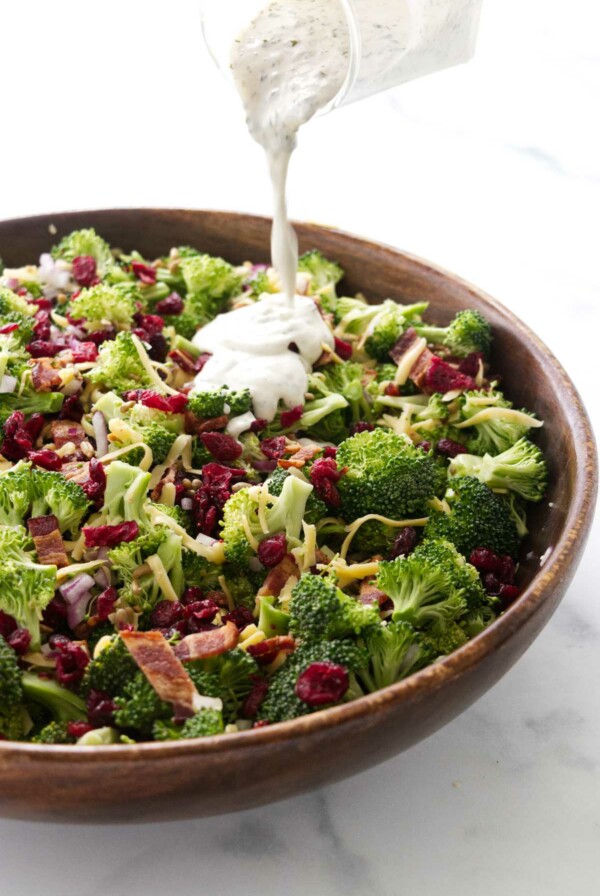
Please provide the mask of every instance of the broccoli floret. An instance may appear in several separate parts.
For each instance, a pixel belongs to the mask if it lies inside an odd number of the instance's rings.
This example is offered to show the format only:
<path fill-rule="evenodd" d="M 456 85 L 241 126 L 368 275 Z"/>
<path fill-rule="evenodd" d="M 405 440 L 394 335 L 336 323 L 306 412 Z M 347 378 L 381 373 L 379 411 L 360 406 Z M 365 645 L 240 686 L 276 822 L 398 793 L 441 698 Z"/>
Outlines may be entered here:
<path fill-rule="evenodd" d="M 143 346 L 139 339 L 128 331 L 121 331 L 113 341 L 105 341 L 100 349 L 97 365 L 89 371 L 88 376 L 90 382 L 103 386 L 107 389 L 122 392 L 136 388 L 150 388 L 164 391 L 163 383 L 151 367 L 151 363 Z"/>
<path fill-rule="evenodd" d="M 405 621 L 418 628 L 426 628 L 433 625 L 441 629 L 458 618 L 466 611 L 466 602 L 461 591 L 454 586 L 451 574 L 425 556 L 417 556 L 413 554 L 380 564 L 377 579 L 377 587 L 391 599 L 394 605 L 392 616 L 393 621 Z"/>
<path fill-rule="evenodd" d="M 547 480 L 547 469 L 541 449 L 523 437 L 511 447 L 496 456 L 486 454 L 482 457 L 469 454 L 461 454 L 454 458 L 450 464 L 448 471 L 449 477 L 474 476 L 490 488 L 513 492 L 525 500 L 535 502 L 541 501 L 545 493 Z"/>
<path fill-rule="evenodd" d="M 99 236 L 92 228 L 75 231 L 63 238 L 57 246 L 53 247 L 51 254 L 53 258 L 72 262 L 77 256 L 92 256 L 96 261 L 98 277 L 102 278 L 114 264 L 114 261 L 109 244 Z"/>
<path fill-rule="evenodd" d="M 336 639 L 368 630 L 371 626 L 379 624 L 380 620 L 378 608 L 360 603 L 355 597 L 346 594 L 334 585 L 317 575 L 304 574 L 294 587 L 290 607 L 289 631 L 297 637 L 319 641 Z"/>
<path fill-rule="evenodd" d="M 146 613 L 150 612 L 160 599 L 173 599 L 173 592 L 179 597 L 184 589 L 184 575 L 182 567 L 182 547 L 181 538 L 168 528 L 160 527 L 155 530 L 141 536 L 129 542 L 123 543 L 109 551 L 108 556 L 111 563 L 113 572 L 120 581 L 119 595 L 124 601 Z M 166 574 L 158 574 L 148 563 L 149 559 L 157 556 Z"/>
<path fill-rule="evenodd" d="M 33 650 L 40 646 L 40 622 L 43 611 L 53 598 L 56 586 L 57 566 L 37 564 L 33 559 L 32 554 L 28 552 L 29 540 L 23 529 L 2 529 L 0 531 L 0 553 L 3 559 L 0 565 L 0 610 L 14 617 L 18 624 L 29 631 Z"/>
<path fill-rule="evenodd" d="M 418 319 L 420 315 L 428 306 L 428 302 L 422 302 L 411 305 L 402 305 L 389 298 L 380 304 L 367 304 L 363 299 L 357 298 L 343 297 L 338 300 L 335 311 L 336 332 L 356 335 L 366 340 L 380 319 L 385 321 L 387 333 L 389 329 L 391 317 L 395 317 L 402 329 L 408 320 Z"/>
<path fill-rule="evenodd" d="M 0 526 L 20 526 L 28 513 L 31 503 L 31 468 L 26 465 L 19 465 L 0 476 Z"/>
<path fill-rule="evenodd" d="M 228 561 L 240 568 L 245 568 L 252 551 L 244 523 L 244 519 L 253 537 L 259 541 L 277 532 L 285 532 L 288 539 L 299 539 L 301 533 L 306 503 L 313 489 L 312 485 L 294 476 L 290 476 L 283 484 L 280 495 L 272 501 L 265 513 L 267 532 L 263 531 L 259 518 L 260 490 L 266 486 L 256 486 L 242 489 L 231 496 L 224 505 L 221 537 L 225 544 L 225 554 Z"/>
<path fill-rule="evenodd" d="M 223 717 L 221 712 L 213 709 L 203 709 L 181 725 L 177 725 L 173 722 L 158 721 L 153 724 L 153 740 L 162 741 L 195 738 L 222 734 L 224 730 Z"/>
<path fill-rule="evenodd" d="M 22 296 L 7 287 L 0 286 L 0 317 L 15 313 L 23 317 L 28 317 L 33 318 L 36 312 L 36 307 Z"/>
<path fill-rule="evenodd" d="M 453 622 L 442 627 L 435 626 L 419 634 L 419 645 L 423 656 L 429 664 L 441 656 L 448 655 L 460 647 L 469 640 L 469 635 L 465 630 L 463 622 L 459 623 Z"/>
<path fill-rule="evenodd" d="M 51 679 L 43 679 L 30 672 L 23 672 L 22 677 L 22 684 L 25 699 L 41 705 L 51 713 L 55 721 L 62 722 L 87 719 L 87 710 L 84 702 L 79 696 L 63 687 Z"/>
<path fill-rule="evenodd" d="M 31 495 L 31 516 L 36 517 L 51 514 L 56 516 L 61 533 L 69 532 L 73 534 L 77 533 L 83 520 L 90 508 L 90 503 L 83 489 L 75 481 L 67 480 L 59 473 L 34 468 L 30 471 Z"/>
<path fill-rule="evenodd" d="M 115 460 L 107 467 L 103 512 L 107 514 L 111 524 L 115 524 L 125 521 L 135 521 L 142 526 L 147 525 L 147 516 L 145 506 L 151 474 L 132 467 L 128 464 Z"/>
<path fill-rule="evenodd" d="M 481 391 L 465 392 L 458 400 L 460 420 L 456 424 L 461 435 L 457 441 L 464 441 L 468 451 L 473 454 L 482 455 L 486 453 L 498 454 L 511 447 L 533 427 L 540 427 L 543 423 L 526 411 L 515 411 L 511 402 L 506 399 L 501 392 L 495 390 Z"/>
<path fill-rule="evenodd" d="M 369 655 L 369 664 L 357 674 L 361 683 L 368 692 L 375 691 L 401 680 L 422 665 L 423 652 L 419 645 L 417 632 L 410 623 L 399 621 L 386 624 L 380 624 L 365 633 L 364 642 Z"/>
<path fill-rule="evenodd" d="M 182 562 L 183 574 L 186 586 L 193 586 L 200 587 L 203 591 L 219 590 L 220 586 L 218 580 L 219 576 L 223 574 L 224 568 L 211 562 L 198 554 L 190 550 L 184 549 L 182 553 Z"/>
<path fill-rule="evenodd" d="M 313 490 L 309 495 L 305 506 L 304 519 L 306 523 L 314 525 L 329 515 L 329 510 L 327 506 L 317 495 Z M 269 477 L 267 481 L 268 490 L 271 495 L 280 496 L 284 483 L 291 475 L 289 471 L 278 466 Z"/>
<path fill-rule="evenodd" d="M 426 559 L 433 566 L 443 570 L 449 577 L 454 587 L 460 591 L 467 605 L 469 611 L 485 606 L 495 606 L 497 600 L 486 593 L 482 585 L 478 571 L 469 563 L 450 541 L 443 539 L 436 539 L 426 538 L 414 549 L 413 556 Z"/>
<path fill-rule="evenodd" d="M 227 588 L 236 607 L 244 607 L 254 612 L 257 598 L 257 593 L 264 581 L 265 575 L 264 571 L 260 572 L 254 572 L 248 568 L 241 570 L 233 564 L 227 563 L 221 568 L 221 572 L 224 576 Z M 217 583 L 216 589 L 222 587 Z"/>
<path fill-rule="evenodd" d="M 368 665 L 368 655 L 366 649 L 350 640 L 323 641 L 308 641 L 300 644 L 283 665 L 272 677 L 269 689 L 258 712 L 258 717 L 275 723 L 311 713 L 324 707 L 309 706 L 296 695 L 295 688 L 299 675 L 314 662 L 330 662 L 343 666 L 351 673 L 356 673 Z M 343 696 L 342 701 L 346 700 L 349 694 Z"/>
<path fill-rule="evenodd" d="M 27 416 L 38 413 L 45 414 L 55 414 L 61 410 L 64 400 L 64 394 L 57 392 L 37 392 L 32 388 L 30 376 L 26 375 L 25 383 L 23 390 L 12 393 L 0 393 L 0 419 L 8 417 L 13 411 L 18 410 L 22 412 Z"/>
<path fill-rule="evenodd" d="M 152 450 L 153 464 L 160 464 L 164 463 L 174 442 L 178 435 L 157 423 L 153 423 L 148 427 L 143 428 L 140 432 L 143 442 Z"/>
<path fill-rule="evenodd" d="M 181 258 L 180 271 L 187 294 L 183 312 L 179 315 L 165 317 L 165 322 L 174 327 L 177 333 L 187 338 L 191 338 L 197 330 L 223 310 L 228 299 L 241 291 L 242 279 L 235 268 L 220 258 L 207 255 L 195 255 Z"/>
<path fill-rule="evenodd" d="M 234 721 L 238 716 L 240 707 L 252 688 L 252 676 L 259 674 L 260 670 L 255 660 L 245 651 L 239 648 L 235 648 L 217 657 L 201 661 L 187 663 L 186 668 L 199 693 L 210 697 L 221 698 L 223 705 L 223 717 L 227 723 Z"/>
<path fill-rule="evenodd" d="M 196 390 L 190 394 L 187 410 L 195 416 L 202 419 L 213 418 L 227 414 L 231 416 L 238 416 L 250 410 L 252 405 L 252 397 L 249 389 L 235 391 L 224 386 L 219 390 Z"/>
<path fill-rule="evenodd" d="M 105 284 L 99 284 L 92 287 L 82 289 L 76 297 L 71 301 L 68 311 L 70 317 L 76 320 L 84 319 L 89 330 L 103 329 L 107 324 L 112 324 L 119 328 L 124 329 L 131 326 L 136 310 L 136 303 L 130 294 Z"/>
<path fill-rule="evenodd" d="M 129 681 L 137 674 L 138 668 L 130 653 L 125 646 L 124 642 L 118 635 L 114 635 L 111 644 L 102 650 L 98 656 L 90 662 L 86 669 L 81 686 L 81 693 L 85 694 L 92 690 L 102 691 L 113 697 L 121 694 Z"/>
<path fill-rule="evenodd" d="M 192 513 L 183 509 L 178 505 L 170 506 L 154 502 L 153 507 L 157 508 L 163 514 L 170 517 L 189 534 L 195 535 L 196 531 L 193 519 Z"/>
<path fill-rule="evenodd" d="M 385 312 L 375 319 L 369 333 L 364 343 L 364 348 L 368 355 L 380 362 L 386 362 L 389 358 L 389 353 L 404 331 L 404 318 L 399 314 L 392 312 Z"/>
<path fill-rule="evenodd" d="M 420 335 L 426 338 L 429 343 L 444 345 L 454 355 L 458 357 L 464 357 L 472 353 L 481 352 L 485 357 L 489 356 L 491 341 L 491 328 L 488 322 L 479 311 L 472 310 L 463 310 L 458 313 L 447 327 L 437 327 L 420 324 L 415 324 L 415 328 Z"/>
<path fill-rule="evenodd" d="M 372 414 L 371 408 L 365 393 L 365 388 L 368 378 L 365 370 L 362 365 L 352 362 L 329 364 L 318 372 L 309 376 L 309 390 L 317 395 L 326 395 L 339 393 L 346 400 L 350 409 L 350 413 L 347 417 L 348 423 L 371 420 Z"/>
<path fill-rule="evenodd" d="M 15 653 L 0 634 L 0 734 L 9 739 L 20 739 L 23 734 L 23 715 L 22 711 L 23 691 L 20 671 Z"/>
<path fill-rule="evenodd" d="M 125 685 L 122 696 L 116 696 L 115 701 L 118 708 L 115 714 L 115 722 L 120 728 L 134 729 L 147 737 L 151 735 L 154 723 L 160 720 L 168 720 L 172 714 L 171 706 L 160 698 L 144 674 L 140 671 Z"/>
<path fill-rule="evenodd" d="M 246 284 L 249 288 L 246 294 L 255 299 L 257 299 L 265 293 L 271 294 L 279 292 L 279 284 L 274 281 L 268 270 L 263 269 L 253 274 Z"/>
<path fill-rule="evenodd" d="M 347 471 L 337 483 L 342 503 L 342 517 L 351 521 L 368 514 L 375 513 L 394 519 L 400 519 L 426 514 L 428 500 L 435 494 L 437 478 L 435 463 L 431 457 L 402 438 L 381 428 L 359 433 L 341 443 L 336 458 L 339 469 L 347 467 Z"/>
<path fill-rule="evenodd" d="M 46 744 L 75 744 L 75 737 L 70 734 L 68 730 L 68 722 L 62 722 L 52 721 L 43 727 L 40 732 L 31 739 L 33 743 Z"/>
<path fill-rule="evenodd" d="M 515 557 L 518 549 L 519 535 L 508 505 L 475 477 L 461 477 L 453 480 L 446 492 L 445 498 L 451 509 L 451 513 L 433 512 L 425 528 L 425 537 L 446 539 L 454 544 L 461 553 L 467 557 L 475 547 L 486 547 L 498 554 Z"/>
<path fill-rule="evenodd" d="M 343 268 L 335 262 L 328 260 L 319 250 L 313 249 L 300 256 L 298 264 L 298 270 L 310 274 L 311 278 L 311 288 L 312 292 L 316 292 L 326 287 L 330 286 L 335 287 L 339 281 L 343 278 L 344 272 Z"/>
<path fill-rule="evenodd" d="M 525 537 L 529 531 L 526 522 L 527 513 L 522 501 L 517 496 L 513 491 L 506 495 L 502 495 L 504 502 L 508 509 L 515 525 L 520 538 Z"/>

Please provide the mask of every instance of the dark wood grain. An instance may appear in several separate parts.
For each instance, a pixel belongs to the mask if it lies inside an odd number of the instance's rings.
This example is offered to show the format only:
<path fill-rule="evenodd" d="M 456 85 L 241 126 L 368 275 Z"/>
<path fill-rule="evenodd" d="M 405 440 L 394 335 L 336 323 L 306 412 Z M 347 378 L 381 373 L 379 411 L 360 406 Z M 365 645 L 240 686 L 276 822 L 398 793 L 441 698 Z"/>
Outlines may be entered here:
<path fill-rule="evenodd" d="M 494 363 L 516 405 L 530 407 L 548 422 L 538 437 L 551 466 L 548 499 L 530 514 L 532 534 L 525 547 L 520 573 L 523 594 L 510 609 L 486 631 L 446 659 L 396 685 L 352 703 L 269 728 L 203 740 L 100 748 L 52 747 L 4 742 L 0 744 L 0 812 L 11 817 L 92 821 L 146 820 L 215 814 L 277 800 L 353 774 L 406 749 L 454 718 L 500 679 L 529 646 L 555 610 L 577 568 L 593 515 L 597 484 L 597 462 L 592 430 L 578 393 L 560 364 L 534 334 L 504 307 L 464 281 L 421 260 L 347 234 L 306 224 L 297 224 L 301 250 L 316 247 L 340 262 L 347 272 L 344 286 L 349 293 L 363 289 L 374 302 L 390 296 L 403 301 L 429 300 L 431 319 L 445 324 L 462 307 L 478 308 L 489 318 L 495 332 Z M 267 219 L 229 213 L 177 210 L 144 209 L 79 212 L 0 222 L 0 255 L 10 267 L 31 261 L 61 236 L 79 226 L 93 226 L 113 245 L 158 256 L 173 245 L 188 244 L 235 261 L 268 261 L 270 223 Z M 56 225 L 58 236 L 49 234 L 49 225 Z M 538 559 L 551 549 L 542 568 Z"/>

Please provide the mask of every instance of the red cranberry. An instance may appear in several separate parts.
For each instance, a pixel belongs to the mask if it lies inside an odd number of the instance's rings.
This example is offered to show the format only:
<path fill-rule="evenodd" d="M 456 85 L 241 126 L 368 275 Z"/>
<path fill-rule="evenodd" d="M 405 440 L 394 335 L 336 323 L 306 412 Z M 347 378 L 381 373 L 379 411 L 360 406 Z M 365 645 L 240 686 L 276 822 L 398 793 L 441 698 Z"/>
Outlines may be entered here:
<path fill-rule="evenodd" d="M 93 730 L 93 726 L 86 722 L 82 721 L 69 721 L 67 724 L 67 731 L 69 735 L 77 740 L 92 730 Z"/>
<path fill-rule="evenodd" d="M 87 340 L 91 341 L 98 346 L 99 346 L 106 341 L 111 341 L 115 339 L 117 334 L 117 329 L 112 324 L 103 329 L 92 331 L 86 334 Z"/>
<path fill-rule="evenodd" d="M 458 368 L 459 372 L 475 379 L 479 371 L 480 363 L 483 364 L 484 360 L 484 355 L 480 352 L 475 352 L 468 355 L 461 362 Z"/>
<path fill-rule="evenodd" d="M 56 594 L 45 608 L 42 614 L 42 622 L 49 628 L 55 630 L 64 627 L 66 623 L 68 612 L 67 604 L 60 594 Z"/>
<path fill-rule="evenodd" d="M 194 633 L 205 630 L 208 626 L 212 627 L 212 623 L 218 613 L 219 607 L 215 602 L 209 599 L 205 599 L 200 601 L 188 604 L 183 609 L 184 617 L 187 623 L 187 628 L 190 633 Z"/>
<path fill-rule="evenodd" d="M 12 461 L 17 461 L 26 458 L 28 454 L 32 449 L 35 438 L 27 427 L 25 420 L 25 415 L 20 411 L 15 411 L 9 415 L 4 423 L 3 430 L 3 439 L 1 449 L 5 458 Z M 0 435 L 2 431 L 0 428 Z"/>
<path fill-rule="evenodd" d="M 249 645 L 247 649 L 248 654 L 253 657 L 259 665 L 264 666 L 268 665 L 275 660 L 279 652 L 283 650 L 287 653 L 293 652 L 295 648 L 295 640 L 290 636 L 273 636 L 258 643 Z"/>
<path fill-rule="evenodd" d="M 347 361 L 351 358 L 353 349 L 352 344 L 343 340 L 339 339 L 338 337 L 334 337 L 334 348 L 335 352 L 342 360 Z"/>
<path fill-rule="evenodd" d="M 461 454 L 465 453 L 465 446 L 458 443 L 448 438 L 442 438 L 437 442 L 436 449 L 438 453 L 450 458 L 453 458 Z"/>
<path fill-rule="evenodd" d="M 250 431 L 253 433 L 258 433 L 262 431 L 267 427 L 268 423 L 267 419 L 261 418 L 256 418 L 250 426 Z"/>
<path fill-rule="evenodd" d="M 269 680 L 258 675 L 251 676 L 252 684 L 252 689 L 246 698 L 241 709 L 241 717 L 250 719 L 255 717 L 264 699 L 269 688 Z M 255 722 L 255 726 L 259 724 Z"/>
<path fill-rule="evenodd" d="M 401 394 L 398 386 L 391 382 L 385 386 L 384 390 L 384 394 L 387 396 L 397 397 Z"/>
<path fill-rule="evenodd" d="M 92 548 L 97 547 L 105 547 L 112 548 L 122 543 L 132 541 L 138 537 L 139 533 L 139 524 L 135 521 L 126 521 L 119 524 L 111 525 L 93 526 L 83 527 L 86 547 Z"/>
<path fill-rule="evenodd" d="M 431 442 L 427 441 L 423 441 L 419 443 L 418 443 L 417 447 L 424 452 L 427 453 L 431 450 Z"/>
<path fill-rule="evenodd" d="M 286 428 L 291 427 L 301 419 L 304 410 L 303 405 L 298 405 L 290 409 L 281 412 L 280 419 L 282 428 Z"/>
<path fill-rule="evenodd" d="M 371 432 L 375 428 L 373 424 L 366 421 L 358 421 L 351 426 L 349 431 L 349 435 L 352 436 L 364 432 Z"/>
<path fill-rule="evenodd" d="M 418 538 L 417 531 L 414 527 L 407 526 L 400 529 L 395 539 L 391 554 L 392 559 L 410 554 L 416 546 Z"/>
<path fill-rule="evenodd" d="M 44 448 L 39 450 L 29 452 L 28 459 L 34 464 L 50 471 L 57 471 L 61 469 L 63 461 L 61 457 L 54 451 L 49 449 Z"/>
<path fill-rule="evenodd" d="M 33 358 L 42 358 L 53 357 L 65 347 L 60 343 L 47 340 L 34 340 L 25 347 Z"/>
<path fill-rule="evenodd" d="M 230 621 L 234 623 L 240 632 L 244 630 L 249 625 L 254 624 L 254 617 L 251 611 L 244 607 L 237 607 L 223 617 L 223 621 L 226 622 Z"/>
<path fill-rule="evenodd" d="M 482 581 L 484 588 L 488 594 L 495 595 L 499 594 L 501 586 L 501 582 L 496 574 L 492 572 L 483 574 Z"/>
<path fill-rule="evenodd" d="M 23 628 L 18 628 L 10 634 L 8 638 L 8 643 L 18 656 L 22 656 L 28 652 L 31 641 L 31 636 L 28 630 Z"/>
<path fill-rule="evenodd" d="M 477 388 L 475 381 L 472 377 L 466 375 L 460 372 L 444 361 L 436 355 L 432 355 L 426 370 L 424 380 L 422 385 L 423 391 L 431 394 L 438 392 L 444 394 L 449 391 L 457 390 L 471 390 Z"/>
<path fill-rule="evenodd" d="M 269 537 L 260 542 L 257 554 L 260 561 L 265 567 L 272 568 L 278 565 L 283 559 L 287 551 L 287 543 L 285 534 L 280 533 Z"/>
<path fill-rule="evenodd" d="M 216 460 L 225 463 L 229 463 L 234 461 L 240 457 L 243 451 L 242 445 L 234 438 L 224 433 L 212 432 L 200 433 L 200 438 L 204 446 Z"/>
<path fill-rule="evenodd" d="M 472 550 L 468 561 L 480 572 L 487 572 L 500 573 L 503 567 L 502 558 L 488 548 L 479 547 Z"/>
<path fill-rule="evenodd" d="M 133 261 L 131 266 L 134 274 L 141 282 L 147 285 L 153 284 L 156 282 L 157 272 L 155 268 L 142 262 Z"/>
<path fill-rule="evenodd" d="M 260 448 L 263 454 L 269 459 L 277 460 L 283 456 L 285 452 L 287 441 L 283 435 L 262 440 L 260 443 Z"/>
<path fill-rule="evenodd" d="M 181 598 L 181 602 L 184 606 L 204 599 L 204 593 L 202 589 L 196 586 L 189 586 L 184 591 Z"/>
<path fill-rule="evenodd" d="M 138 327 L 142 329 L 149 335 L 161 333 L 164 327 L 164 321 L 161 316 L 152 314 L 145 314 L 138 312 L 135 316 L 135 321 Z"/>
<path fill-rule="evenodd" d="M 69 687 L 79 683 L 90 660 L 87 651 L 79 644 L 74 643 L 64 636 L 55 635 L 50 638 L 50 646 L 56 653 L 56 678 L 59 684 Z"/>
<path fill-rule="evenodd" d="M 98 508 L 102 506 L 106 484 L 106 474 L 103 466 L 101 462 L 95 458 L 92 458 L 89 463 L 88 474 L 88 478 L 79 484 L 84 491 L 88 499 Z"/>
<path fill-rule="evenodd" d="M 182 313 L 184 306 L 184 301 L 176 292 L 172 292 L 169 296 L 157 303 L 156 310 L 160 315 L 179 315 Z"/>
<path fill-rule="evenodd" d="M 321 458 L 315 461 L 310 471 L 310 479 L 318 496 L 330 506 L 335 509 L 339 507 L 341 502 L 340 496 L 335 484 L 340 479 L 342 472 L 337 467 L 335 459 L 330 457 L 325 458 Z"/>
<path fill-rule="evenodd" d="M 149 347 L 148 354 L 151 359 L 159 363 L 163 363 L 166 361 L 168 354 L 168 343 L 164 335 L 160 333 L 150 334 L 148 341 Z"/>
<path fill-rule="evenodd" d="M 0 611 L 0 636 L 3 636 L 7 640 L 10 635 L 17 629 L 17 623 L 13 617 L 1 610 Z"/>
<path fill-rule="evenodd" d="M 508 606 L 518 597 L 520 592 L 518 587 L 512 584 L 502 584 L 499 591 L 499 596 L 504 607 Z"/>
<path fill-rule="evenodd" d="M 91 689 L 86 701 L 88 716 L 88 720 L 91 726 L 95 728 L 110 726 L 114 723 L 114 714 L 117 708 L 110 695 L 104 692 Z"/>
<path fill-rule="evenodd" d="M 102 621 L 107 620 L 114 610 L 114 606 L 118 598 L 118 593 L 115 587 L 108 587 L 98 595 L 96 607 L 96 614 L 101 622 Z"/>
<path fill-rule="evenodd" d="M 261 720 L 259 720 L 254 722 L 252 727 L 253 729 L 257 729 L 267 727 L 271 724 L 270 723 L 269 721 L 265 719 Z"/>
<path fill-rule="evenodd" d="M 124 400 L 129 401 L 136 401 L 149 408 L 169 413 L 183 413 L 188 403 L 188 397 L 180 393 L 169 395 L 165 395 L 152 390 L 138 389 L 136 390 L 129 390 L 123 393 Z"/>
<path fill-rule="evenodd" d="M 88 341 L 84 342 L 74 342 L 70 345 L 74 363 L 85 363 L 95 361 L 98 357 L 98 349 L 96 344 L 92 341 Z"/>
<path fill-rule="evenodd" d="M 77 395 L 73 395 L 66 398 L 58 415 L 60 419 L 66 419 L 75 422 L 80 422 L 84 413 L 84 409 Z"/>
<path fill-rule="evenodd" d="M 80 286 L 87 287 L 94 285 L 97 280 L 97 266 L 95 257 L 87 255 L 74 257 L 72 265 L 72 273 L 74 278 Z"/>
<path fill-rule="evenodd" d="M 34 317 L 35 322 L 34 327 L 35 340 L 46 341 L 50 340 L 51 330 L 50 316 L 47 310 L 39 310 Z"/>
<path fill-rule="evenodd" d="M 310 706 L 321 706 L 339 701 L 347 691 L 349 686 L 349 677 L 348 670 L 343 666 L 331 662 L 330 661 L 311 663 L 298 677 L 294 691 L 300 700 Z"/>
<path fill-rule="evenodd" d="M 20 328 L 18 323 L 8 323 L 0 327 L 0 335 L 7 335 L 16 331 Z"/>
<path fill-rule="evenodd" d="M 162 629 L 171 627 L 177 622 L 183 619 L 183 605 L 178 601 L 163 600 L 156 604 L 150 617 L 150 623 L 153 628 L 158 628 Z"/>

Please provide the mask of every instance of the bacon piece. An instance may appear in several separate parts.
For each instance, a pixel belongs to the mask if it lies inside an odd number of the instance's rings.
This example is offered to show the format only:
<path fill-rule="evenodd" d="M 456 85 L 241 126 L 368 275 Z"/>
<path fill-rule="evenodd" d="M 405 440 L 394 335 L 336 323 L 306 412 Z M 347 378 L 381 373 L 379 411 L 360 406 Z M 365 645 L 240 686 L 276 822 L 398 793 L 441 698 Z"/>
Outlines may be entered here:
<path fill-rule="evenodd" d="M 436 356 L 427 348 L 425 348 L 411 369 L 410 374 L 410 378 L 415 384 L 417 388 L 422 389 L 429 369 L 432 361 Z"/>
<path fill-rule="evenodd" d="M 300 571 L 292 554 L 288 553 L 278 565 L 270 569 L 264 582 L 258 592 L 258 596 L 279 596 L 288 579 L 292 576 L 300 577 Z"/>
<path fill-rule="evenodd" d="M 56 516 L 52 515 L 30 518 L 27 525 L 38 555 L 39 563 L 47 565 L 55 565 L 60 568 L 69 565 L 69 560 L 65 551 L 64 543 L 60 532 Z"/>
<path fill-rule="evenodd" d="M 200 697 L 194 684 L 170 645 L 159 631 L 140 632 L 136 631 L 121 631 L 120 635 L 136 663 L 161 699 L 173 705 L 176 717 L 187 718 L 193 716 L 199 707 Z"/>
<path fill-rule="evenodd" d="M 174 651 L 177 658 L 183 662 L 217 656 L 234 648 L 238 644 L 239 631 L 236 625 L 229 620 L 225 625 L 187 636 L 174 645 Z"/>
<path fill-rule="evenodd" d="M 151 500 L 156 503 L 160 502 L 163 488 L 168 484 L 175 482 L 175 467 L 170 467 L 165 471 L 165 475 L 160 480 L 151 492 Z"/>
<path fill-rule="evenodd" d="M 213 418 L 208 418 L 200 420 L 187 411 L 185 415 L 186 423 L 186 431 L 197 434 L 219 431 L 225 428 L 230 418 L 226 415 Z"/>
<path fill-rule="evenodd" d="M 287 654 L 292 653 L 295 649 L 296 643 L 293 637 L 289 636 L 275 636 L 248 646 L 247 650 L 248 654 L 254 658 L 259 665 L 268 665 L 274 661 L 280 651 L 282 651 Z"/>
<path fill-rule="evenodd" d="M 32 372 L 32 381 L 35 391 L 40 392 L 50 392 L 55 390 L 62 385 L 62 379 L 51 358 L 42 358 L 33 365 Z"/>
<path fill-rule="evenodd" d="M 295 450 L 292 457 L 280 459 L 278 461 L 278 466 L 287 469 L 293 467 L 300 469 L 310 460 L 322 451 L 322 446 L 312 445 L 302 446 Z"/>
<path fill-rule="evenodd" d="M 72 443 L 78 446 L 88 437 L 82 424 L 67 420 L 54 420 L 51 424 L 51 438 L 55 445 L 59 448 L 68 443 Z"/>
<path fill-rule="evenodd" d="M 391 358 L 398 364 L 401 359 L 419 338 L 418 334 L 412 326 L 403 333 L 389 352 Z"/>
<path fill-rule="evenodd" d="M 386 594 L 375 586 L 374 582 L 370 581 L 363 581 L 360 587 L 360 591 L 358 601 L 362 604 L 370 606 L 377 605 L 381 605 L 387 598 Z"/>
<path fill-rule="evenodd" d="M 81 484 L 89 479 L 89 462 L 75 461 L 69 461 L 62 464 L 60 473 L 64 476 L 64 478 Z"/>

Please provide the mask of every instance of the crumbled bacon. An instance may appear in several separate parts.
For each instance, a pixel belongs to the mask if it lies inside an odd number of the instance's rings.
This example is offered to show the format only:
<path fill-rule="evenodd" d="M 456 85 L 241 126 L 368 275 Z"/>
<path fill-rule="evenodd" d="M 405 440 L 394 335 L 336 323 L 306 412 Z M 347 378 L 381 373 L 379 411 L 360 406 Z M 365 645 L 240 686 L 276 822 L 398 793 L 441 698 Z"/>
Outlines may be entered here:
<path fill-rule="evenodd" d="M 389 352 L 390 356 L 397 365 L 406 353 L 414 344 L 419 338 L 418 334 L 413 327 L 410 327 L 402 334 Z"/>
<path fill-rule="evenodd" d="M 60 568 L 67 566 L 69 561 L 61 534 L 56 516 L 52 515 L 31 518 L 27 523 L 29 531 L 34 543 L 39 562 L 45 565 L 54 565 Z"/>
<path fill-rule="evenodd" d="M 46 357 L 39 360 L 33 365 L 31 375 L 34 389 L 38 392 L 49 392 L 57 390 L 62 384 L 62 379 L 58 370 L 50 358 Z"/>
<path fill-rule="evenodd" d="M 249 645 L 247 649 L 248 654 L 254 658 L 259 665 L 268 665 L 274 661 L 280 651 L 282 651 L 288 654 L 294 651 L 296 646 L 294 638 L 290 636 L 282 636 L 278 635 L 264 640 L 255 644 Z"/>
<path fill-rule="evenodd" d="M 370 606 L 380 605 L 387 599 L 387 595 L 375 586 L 374 581 L 362 581 L 358 598 L 359 603 Z"/>
<path fill-rule="evenodd" d="M 171 646 L 159 631 L 142 632 L 121 630 L 120 636 L 139 667 L 161 699 L 173 705 L 177 716 L 183 718 L 190 717 L 195 714 L 195 706 L 199 695 L 191 679 Z"/>
<path fill-rule="evenodd" d="M 186 413 L 186 431 L 195 434 L 200 435 L 204 433 L 214 432 L 225 429 L 229 421 L 229 417 L 225 415 L 213 418 L 208 418 L 200 420 L 190 413 Z"/>
<path fill-rule="evenodd" d="M 291 576 L 300 577 L 300 572 L 294 557 L 291 553 L 287 553 L 281 562 L 276 566 L 269 570 L 264 582 L 258 592 L 258 596 L 278 596 Z"/>
<path fill-rule="evenodd" d="M 168 356 L 170 360 L 186 373 L 193 374 L 197 372 L 196 362 L 192 356 L 180 349 L 174 349 L 169 352 Z"/>
<path fill-rule="evenodd" d="M 217 656 L 234 648 L 238 644 L 239 632 L 237 626 L 232 622 L 227 622 L 224 626 L 213 627 L 209 630 L 200 632 L 187 636 L 174 645 L 174 651 L 177 658 L 184 662 Z"/>
<path fill-rule="evenodd" d="M 277 465 L 285 469 L 292 467 L 299 469 L 305 466 L 306 462 L 313 459 L 322 450 L 321 446 L 315 445 L 309 445 L 305 446 L 299 446 L 292 456 L 288 458 L 280 458 Z"/>
<path fill-rule="evenodd" d="M 58 449 L 69 442 L 79 446 L 87 437 L 85 430 L 81 424 L 66 420 L 53 420 L 50 429 L 52 440 Z"/>

